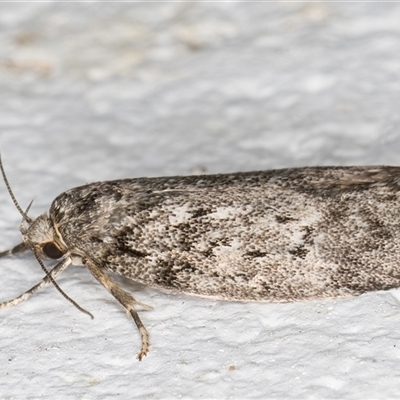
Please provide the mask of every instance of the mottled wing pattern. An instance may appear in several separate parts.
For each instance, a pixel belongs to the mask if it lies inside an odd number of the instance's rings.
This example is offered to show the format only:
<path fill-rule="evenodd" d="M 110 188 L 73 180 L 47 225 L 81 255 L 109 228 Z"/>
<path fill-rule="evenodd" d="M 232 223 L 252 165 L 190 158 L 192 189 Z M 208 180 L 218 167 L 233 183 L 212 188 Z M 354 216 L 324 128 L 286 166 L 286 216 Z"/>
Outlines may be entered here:
<path fill-rule="evenodd" d="M 87 256 L 99 267 L 145 284 L 191 294 L 232 300 L 287 301 L 321 298 L 341 297 L 400 286 L 399 211 L 399 183 L 400 169 L 396 167 L 315 167 L 220 175 L 160 178 L 144 178 L 95 183 L 70 190 L 57 197 L 51 206 L 50 215 L 71 252 Z"/>

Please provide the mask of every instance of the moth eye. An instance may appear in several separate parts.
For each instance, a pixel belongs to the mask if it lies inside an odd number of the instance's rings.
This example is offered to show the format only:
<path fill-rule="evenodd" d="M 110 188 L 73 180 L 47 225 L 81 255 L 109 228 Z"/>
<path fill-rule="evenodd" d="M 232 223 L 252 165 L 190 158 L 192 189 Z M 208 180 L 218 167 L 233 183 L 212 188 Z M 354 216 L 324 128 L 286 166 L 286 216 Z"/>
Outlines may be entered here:
<path fill-rule="evenodd" d="M 42 249 L 43 252 L 48 258 L 53 259 L 57 259 L 61 258 L 64 254 L 53 242 L 49 242 L 45 244 L 44 245 Z"/>

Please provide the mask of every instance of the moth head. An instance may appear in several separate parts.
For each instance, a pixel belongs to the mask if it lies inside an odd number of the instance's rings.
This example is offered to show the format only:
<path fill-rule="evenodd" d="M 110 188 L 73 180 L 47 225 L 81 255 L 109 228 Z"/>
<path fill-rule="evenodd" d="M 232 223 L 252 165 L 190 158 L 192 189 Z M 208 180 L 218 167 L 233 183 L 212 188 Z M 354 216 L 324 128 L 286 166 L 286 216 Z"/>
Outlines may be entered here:
<path fill-rule="evenodd" d="M 52 259 L 60 259 L 66 252 L 65 246 L 63 246 L 62 242 L 58 236 L 50 218 L 46 214 L 42 214 L 26 226 L 23 220 L 20 228 L 23 238 L 25 244 L 40 257 Z"/>
<path fill-rule="evenodd" d="M 48 279 L 65 298 L 81 311 L 89 315 L 93 320 L 93 315 L 81 307 L 60 288 L 51 273 L 56 269 L 66 268 L 70 264 L 71 260 L 65 258 L 61 261 L 49 272 L 41 260 L 42 257 L 53 259 L 58 259 L 67 254 L 67 248 L 57 230 L 50 219 L 47 214 L 43 214 L 34 220 L 28 216 L 29 209 L 32 203 L 32 201 L 25 211 L 21 208 L 12 191 L 5 173 L 0 156 L 0 169 L 5 185 L 14 204 L 22 217 L 20 228 L 23 238 L 24 244 L 33 251 L 37 261 L 46 275 L 46 279 Z M 8 251 L 2 253 L 11 255 L 13 250 L 21 246 L 21 244 Z"/>
<path fill-rule="evenodd" d="M 0 168 L 3 179 L 12 200 L 15 206 L 23 218 L 20 225 L 20 229 L 25 245 L 35 253 L 36 257 L 41 257 L 53 259 L 60 259 L 66 252 L 66 246 L 62 244 L 63 242 L 57 233 L 49 217 L 45 213 L 34 220 L 28 216 L 28 214 L 32 201 L 25 211 L 21 208 L 12 191 L 5 173 L 2 162 L 0 157 Z"/>

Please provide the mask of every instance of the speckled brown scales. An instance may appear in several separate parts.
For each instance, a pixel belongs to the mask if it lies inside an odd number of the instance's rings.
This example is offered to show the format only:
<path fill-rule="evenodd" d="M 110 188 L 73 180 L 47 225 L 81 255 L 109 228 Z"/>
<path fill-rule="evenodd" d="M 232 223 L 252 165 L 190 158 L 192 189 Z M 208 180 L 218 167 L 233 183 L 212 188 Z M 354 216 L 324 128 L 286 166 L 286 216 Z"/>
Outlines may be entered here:
<path fill-rule="evenodd" d="M 148 335 L 135 310 L 137 303 L 132 296 L 120 288 L 105 272 L 112 272 L 144 284 L 189 294 L 227 300 L 283 302 L 352 296 L 375 290 L 385 290 L 400 286 L 400 264 L 399 167 L 373 166 L 369 167 L 315 167 L 217 175 L 130 179 L 95 183 L 72 189 L 60 195 L 53 201 L 49 215 L 43 215 L 31 222 L 23 235 L 24 244 L 39 255 L 63 259 L 51 272 L 54 278 L 71 263 L 86 265 L 95 278 L 105 286 L 133 317 L 141 332 L 143 344 L 139 359 L 148 351 Z M 47 276 L 43 281 L 21 296 L 0 306 L 12 305 L 24 300 L 50 280 Z"/>

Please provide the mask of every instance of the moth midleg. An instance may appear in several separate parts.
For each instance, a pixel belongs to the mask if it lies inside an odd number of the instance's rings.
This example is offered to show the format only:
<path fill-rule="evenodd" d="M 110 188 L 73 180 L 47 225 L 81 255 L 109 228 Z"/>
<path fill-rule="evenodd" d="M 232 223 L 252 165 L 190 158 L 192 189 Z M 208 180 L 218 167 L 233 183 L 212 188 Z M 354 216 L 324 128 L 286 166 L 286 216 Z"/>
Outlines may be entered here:
<path fill-rule="evenodd" d="M 0 252 L 0 258 L 25 252 L 28 248 L 25 244 L 24 242 L 23 242 L 19 244 L 10 249 Z"/>
<path fill-rule="evenodd" d="M 30 298 L 34 294 L 42 288 L 50 284 L 51 282 L 49 277 L 45 276 L 42 280 L 27 291 L 14 299 L 10 300 L 0 303 L 0 309 L 7 308 L 18 304 Z M 59 275 L 71 264 L 71 258 L 66 258 L 60 262 L 53 268 L 48 272 L 54 279 Z"/>
<path fill-rule="evenodd" d="M 140 361 L 148 352 L 150 343 L 149 340 L 149 334 L 142 322 L 135 308 L 136 305 L 141 305 L 148 309 L 151 309 L 151 307 L 136 301 L 132 295 L 124 290 L 114 281 L 100 268 L 89 259 L 83 259 L 82 262 L 89 270 L 92 274 L 114 297 L 126 310 L 128 314 L 132 317 L 141 335 L 142 343 L 141 349 L 137 356 Z"/>

